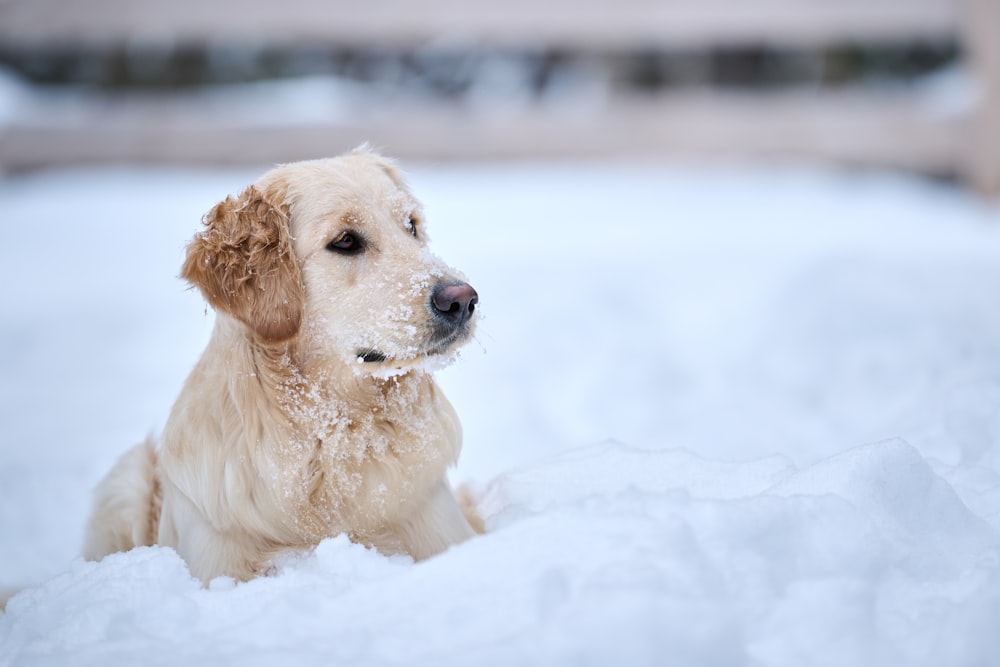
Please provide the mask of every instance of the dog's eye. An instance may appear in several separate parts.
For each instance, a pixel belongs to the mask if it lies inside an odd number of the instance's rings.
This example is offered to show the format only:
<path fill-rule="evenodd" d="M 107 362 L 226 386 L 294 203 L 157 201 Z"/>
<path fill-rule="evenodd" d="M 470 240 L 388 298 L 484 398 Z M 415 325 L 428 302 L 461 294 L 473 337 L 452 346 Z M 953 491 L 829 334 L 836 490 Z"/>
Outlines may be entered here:
<path fill-rule="evenodd" d="M 412 236 L 417 237 L 417 222 L 414 217 L 410 217 L 406 225 Z"/>
<path fill-rule="evenodd" d="M 357 234 L 350 232 L 343 232 L 326 246 L 327 250 L 343 254 L 350 255 L 360 253 L 364 248 L 363 240 Z"/>

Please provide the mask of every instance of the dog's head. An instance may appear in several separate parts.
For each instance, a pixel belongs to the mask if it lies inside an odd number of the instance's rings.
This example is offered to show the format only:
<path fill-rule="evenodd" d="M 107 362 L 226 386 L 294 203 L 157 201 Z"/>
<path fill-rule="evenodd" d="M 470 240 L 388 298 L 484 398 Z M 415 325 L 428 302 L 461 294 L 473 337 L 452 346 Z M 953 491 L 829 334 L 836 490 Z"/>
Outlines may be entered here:
<path fill-rule="evenodd" d="M 307 350 L 330 352 L 357 366 L 380 371 L 409 368 L 429 358 L 444 358 L 473 333 L 478 296 L 475 290 L 429 252 L 425 224 L 419 203 L 411 194 L 391 162 L 364 149 L 342 157 L 278 166 L 241 194 L 219 203 L 204 218 L 206 228 L 190 242 L 181 276 L 199 288 L 212 307 L 241 321 L 261 344 L 272 345 L 301 340 Z"/>

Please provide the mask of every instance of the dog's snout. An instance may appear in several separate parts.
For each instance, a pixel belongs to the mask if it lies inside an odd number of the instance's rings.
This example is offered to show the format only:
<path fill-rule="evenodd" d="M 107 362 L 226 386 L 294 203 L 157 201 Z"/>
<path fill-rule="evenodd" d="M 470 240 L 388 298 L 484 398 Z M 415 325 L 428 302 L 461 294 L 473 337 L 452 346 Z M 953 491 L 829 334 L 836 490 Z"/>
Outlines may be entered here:
<path fill-rule="evenodd" d="M 431 296 L 431 302 L 436 315 L 453 325 L 457 326 L 465 323 L 470 319 L 478 302 L 478 294 L 472 286 L 463 282 L 438 284 L 434 289 Z"/>

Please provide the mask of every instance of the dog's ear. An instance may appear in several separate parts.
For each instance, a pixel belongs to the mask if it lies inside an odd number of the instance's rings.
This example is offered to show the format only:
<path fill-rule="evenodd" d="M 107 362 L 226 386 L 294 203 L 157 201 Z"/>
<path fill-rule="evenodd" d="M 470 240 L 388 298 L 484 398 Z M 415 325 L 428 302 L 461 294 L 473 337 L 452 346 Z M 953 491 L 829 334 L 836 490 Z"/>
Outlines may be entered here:
<path fill-rule="evenodd" d="M 286 341 L 296 335 L 301 324 L 304 298 L 304 291 L 299 267 L 293 251 L 289 228 L 289 210 L 283 202 L 273 200 L 255 186 L 251 186 L 238 197 L 230 197 L 215 206 L 204 218 L 205 230 L 195 236 L 189 244 L 181 276 L 200 289 L 207 300 L 214 308 L 235 317 L 247 326 L 265 343 L 278 343 Z"/>

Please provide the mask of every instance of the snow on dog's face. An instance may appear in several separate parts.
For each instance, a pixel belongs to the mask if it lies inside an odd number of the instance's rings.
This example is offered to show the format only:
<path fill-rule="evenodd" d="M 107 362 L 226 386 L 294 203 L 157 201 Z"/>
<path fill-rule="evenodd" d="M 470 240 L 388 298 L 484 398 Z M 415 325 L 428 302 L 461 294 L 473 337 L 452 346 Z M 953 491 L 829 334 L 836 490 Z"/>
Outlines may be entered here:
<path fill-rule="evenodd" d="M 182 275 L 200 288 L 212 306 L 241 320 L 265 344 L 282 343 L 298 337 L 310 351 L 335 354 L 357 368 L 377 374 L 392 373 L 422 364 L 429 359 L 444 359 L 473 333 L 478 294 L 429 251 L 421 209 L 390 162 L 363 149 L 344 157 L 281 165 L 264 176 L 237 198 L 230 198 L 216 206 L 205 218 L 206 229 L 191 242 Z"/>

